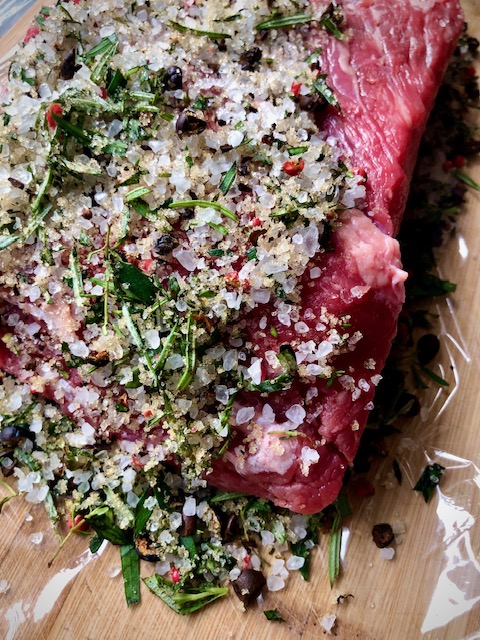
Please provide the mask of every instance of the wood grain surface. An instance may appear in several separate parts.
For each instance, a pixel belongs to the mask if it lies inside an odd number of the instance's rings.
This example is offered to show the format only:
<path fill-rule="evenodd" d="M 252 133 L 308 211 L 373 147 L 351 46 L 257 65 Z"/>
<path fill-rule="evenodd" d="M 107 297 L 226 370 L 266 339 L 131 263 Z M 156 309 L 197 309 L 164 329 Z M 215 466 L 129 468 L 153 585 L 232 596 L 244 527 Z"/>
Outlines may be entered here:
<path fill-rule="evenodd" d="M 154 640 L 247 640 L 300 638 L 311 640 L 326 636 L 320 621 L 325 614 L 337 615 L 335 632 L 337 640 L 471 640 L 480 639 L 480 478 L 478 467 L 480 455 L 480 266 L 480 193 L 471 191 L 455 237 L 450 243 L 441 261 L 441 274 L 458 283 L 456 294 L 433 310 L 440 314 L 442 349 L 445 367 L 453 366 L 457 383 L 452 386 L 448 402 L 442 390 L 426 415 L 407 424 L 386 458 L 371 474 L 377 495 L 357 506 L 345 532 L 346 549 L 341 579 L 332 591 L 329 587 L 325 539 L 314 556 L 311 582 L 306 583 L 297 575 L 291 577 L 285 591 L 265 595 L 265 603 L 244 612 L 234 595 L 191 617 L 179 617 L 143 587 L 141 604 L 127 609 L 124 599 L 118 549 L 109 547 L 96 558 L 85 552 L 86 539 L 76 538 L 62 551 L 50 569 L 46 566 L 58 547 L 41 506 L 32 507 L 21 500 L 9 501 L 0 517 L 0 581 L 6 580 L 11 588 L 0 596 L 0 638 L 15 640 L 104 640 L 121 638 Z M 371 528 L 376 522 L 404 522 L 407 530 L 392 562 L 383 560 L 371 539 Z M 426 455 L 449 468 L 435 499 L 426 506 L 419 494 L 412 492 L 412 486 L 427 461 Z M 24 34 L 33 15 L 44 4 L 37 2 L 0 42 L 0 62 Z M 480 34 L 480 0 L 462 1 L 473 34 Z M 405 476 L 401 487 L 390 488 L 392 457 L 399 459 Z M 277 608 L 286 621 L 282 624 L 267 621 L 262 610 Z M 467 166 L 465 170 L 480 181 L 480 162 Z M 44 532 L 43 540 L 38 546 L 29 539 L 35 532 Z M 340 605 L 336 602 L 339 594 L 354 594 Z M 142 562 L 145 576 L 154 569 Z"/>

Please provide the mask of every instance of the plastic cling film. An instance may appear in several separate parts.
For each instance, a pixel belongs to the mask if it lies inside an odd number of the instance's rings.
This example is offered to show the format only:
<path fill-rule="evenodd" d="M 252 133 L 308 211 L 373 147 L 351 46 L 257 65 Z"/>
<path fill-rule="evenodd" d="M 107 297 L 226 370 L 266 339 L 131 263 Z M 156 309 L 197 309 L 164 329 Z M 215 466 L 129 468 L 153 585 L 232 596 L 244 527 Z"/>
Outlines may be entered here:
<path fill-rule="evenodd" d="M 446 627 L 454 620 L 463 616 L 474 615 L 480 620 L 480 538 L 478 528 L 480 516 L 480 470 L 476 463 L 405 437 L 400 442 L 398 448 L 399 460 L 412 488 L 426 464 L 439 463 L 445 468 L 445 479 L 436 489 L 436 506 L 437 528 L 430 553 L 438 555 L 439 567 L 439 574 L 433 584 L 430 602 L 421 627 L 421 631 L 427 639 L 437 637 L 434 632 Z"/>

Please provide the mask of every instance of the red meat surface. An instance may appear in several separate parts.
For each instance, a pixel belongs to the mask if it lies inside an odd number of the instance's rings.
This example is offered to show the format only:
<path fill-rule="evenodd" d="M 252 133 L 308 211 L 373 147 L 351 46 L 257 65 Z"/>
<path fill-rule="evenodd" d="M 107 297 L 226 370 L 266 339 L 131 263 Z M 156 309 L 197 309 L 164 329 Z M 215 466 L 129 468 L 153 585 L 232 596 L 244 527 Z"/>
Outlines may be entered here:
<path fill-rule="evenodd" d="M 270 499 L 280 505 L 302 513 L 315 513 L 331 503 L 338 495 L 346 468 L 353 461 L 373 398 L 375 376 L 381 372 L 390 349 L 403 299 L 404 272 L 400 271 L 400 256 L 397 242 L 389 236 L 398 231 L 405 204 L 419 143 L 444 72 L 464 22 L 457 0 L 439 2 L 350 0 L 343 3 L 349 36 L 342 41 L 311 32 L 312 43 L 323 47 L 322 67 L 339 100 L 342 115 L 331 113 L 321 124 L 351 156 L 351 162 L 367 173 L 367 213 L 353 212 L 345 216 L 342 227 L 335 235 L 334 252 L 324 254 L 318 262 L 322 277 L 310 281 L 308 269 L 304 277 L 302 295 L 303 310 L 312 309 L 318 314 L 322 306 L 335 315 L 349 314 L 355 330 L 363 335 L 352 353 L 338 358 L 335 368 L 347 370 L 349 378 L 339 378 L 329 389 L 324 381 L 316 384 L 309 397 L 306 385 L 294 385 L 290 390 L 261 397 L 256 394 L 246 394 L 237 405 L 255 407 L 253 423 L 237 425 L 233 443 L 226 455 L 216 463 L 208 482 L 225 490 L 243 491 Z M 259 307 L 248 319 L 249 335 L 260 347 L 259 356 L 292 340 L 293 335 L 281 325 L 275 325 L 279 334 L 275 341 L 260 332 L 257 320 L 266 312 Z M 291 424 L 284 415 L 294 404 L 303 407 L 306 415 L 300 424 Z M 320 342 L 316 318 L 305 320 L 313 337 Z M 266 418 L 261 412 L 267 402 L 273 409 Z M 285 438 L 284 430 L 296 431 L 301 435 Z M 365 361 L 376 362 L 372 371 L 365 368 Z M 305 459 L 314 461 L 306 466 Z"/>
<path fill-rule="evenodd" d="M 444 73 L 463 25 L 463 16 L 458 0 L 349 0 L 342 3 L 351 36 L 342 41 L 335 38 L 322 38 L 322 72 L 328 73 L 328 82 L 334 88 L 342 109 L 343 116 L 329 115 L 321 126 L 338 140 L 339 146 L 350 153 L 353 164 L 365 170 L 368 176 L 367 187 L 367 206 L 378 225 L 391 235 L 398 232 L 406 201 L 420 140 Z M 313 45 L 318 36 L 312 32 Z"/>
<path fill-rule="evenodd" d="M 404 299 L 404 280 L 398 243 L 392 236 L 398 231 L 419 143 L 446 66 L 462 28 L 463 17 L 457 0 L 344 0 L 343 5 L 346 18 L 345 39 L 341 41 L 313 27 L 308 36 L 312 49 L 322 47 L 322 70 L 340 103 L 341 113 L 332 109 L 322 116 L 319 126 L 337 140 L 349 164 L 367 173 L 365 210 L 350 210 L 342 215 L 328 250 L 317 254 L 304 274 L 299 290 L 301 302 L 299 318 L 308 328 L 299 335 L 294 326 L 281 323 L 269 303 L 258 306 L 244 317 L 244 330 L 255 349 L 255 355 L 263 359 L 262 379 L 274 378 L 278 374 L 267 353 L 278 353 L 281 346 L 312 342 L 316 348 L 332 334 L 328 319 L 344 317 L 350 339 L 340 354 L 333 359 L 334 374 L 331 381 L 314 375 L 295 380 L 289 389 L 267 394 L 243 391 L 236 399 L 231 418 L 232 440 L 224 456 L 216 460 L 207 482 L 223 490 L 242 491 L 272 500 L 277 504 L 305 514 L 319 511 L 336 499 L 347 467 L 352 463 L 369 413 L 376 388 L 396 330 L 397 321 Z M 61 304 L 39 310 L 33 305 L 20 310 L 40 323 L 45 333 L 55 336 L 43 354 L 32 352 L 17 356 L 0 343 L 0 368 L 25 380 L 33 375 L 43 356 L 63 358 L 58 346 L 66 330 L 76 333 L 79 329 L 67 321 L 70 317 Z M 63 381 L 63 399 L 55 397 L 57 380 L 43 389 L 43 395 L 58 402 L 61 409 L 71 417 L 96 425 L 99 416 L 78 402 L 78 407 L 71 405 L 83 383 L 73 369 L 68 381 Z M 261 328 L 263 316 L 268 316 L 277 336 Z M 327 5 L 314 2 L 316 12 L 322 13 Z M 238 417 L 248 407 L 250 418 L 244 421 Z M 152 438 L 162 438 L 160 429 Z"/>

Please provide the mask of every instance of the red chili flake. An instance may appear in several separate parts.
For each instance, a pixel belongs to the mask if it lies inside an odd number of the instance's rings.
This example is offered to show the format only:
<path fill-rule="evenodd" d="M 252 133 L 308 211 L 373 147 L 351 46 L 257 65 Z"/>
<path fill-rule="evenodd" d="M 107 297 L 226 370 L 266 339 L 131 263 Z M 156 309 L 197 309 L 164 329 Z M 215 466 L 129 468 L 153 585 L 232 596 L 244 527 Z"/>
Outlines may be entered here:
<path fill-rule="evenodd" d="M 144 467 L 144 463 L 135 455 L 132 455 L 131 460 L 133 465 L 138 468 L 141 469 L 145 468 Z"/>
<path fill-rule="evenodd" d="M 351 170 L 354 175 L 356 175 L 361 176 L 365 181 L 367 177 L 367 173 L 366 170 L 362 167 L 353 167 Z"/>
<path fill-rule="evenodd" d="M 239 275 L 237 271 L 235 271 L 228 273 L 225 277 L 226 283 L 233 286 L 238 286 L 239 284 Z"/>
<path fill-rule="evenodd" d="M 255 227 L 260 226 L 261 224 L 261 220 L 257 217 L 252 220 L 252 226 Z"/>
<path fill-rule="evenodd" d="M 32 25 L 28 29 L 24 38 L 24 43 L 27 43 L 33 38 L 40 33 L 40 29 L 38 25 Z"/>
<path fill-rule="evenodd" d="M 287 175 L 292 176 L 296 176 L 302 172 L 304 168 L 305 164 L 304 159 L 289 160 L 284 163 L 283 169 Z"/>
<path fill-rule="evenodd" d="M 300 83 L 292 82 L 291 89 L 291 93 L 295 96 L 297 96 L 299 94 L 302 84 L 303 83 Z"/>
<path fill-rule="evenodd" d="M 170 577 L 173 583 L 179 583 L 181 579 L 181 575 L 179 569 L 174 566 L 173 566 L 170 571 Z"/>
<path fill-rule="evenodd" d="M 354 492 L 357 497 L 364 498 L 372 496 L 375 494 L 375 490 L 372 484 L 367 478 L 363 477 L 358 477 L 354 482 L 352 487 Z"/>
<path fill-rule="evenodd" d="M 460 169 L 464 167 L 465 163 L 465 157 L 461 156 L 462 155 L 458 155 L 454 158 L 453 162 L 453 166 L 454 164 L 455 168 Z"/>
<path fill-rule="evenodd" d="M 72 524 L 72 518 L 70 515 L 67 521 L 67 523 L 68 529 L 72 529 L 75 526 L 77 531 L 86 531 L 88 528 L 88 524 L 84 519 L 82 515 L 78 514 L 77 514 L 74 519 Z"/>
<path fill-rule="evenodd" d="M 153 412 L 149 409 L 146 410 L 142 412 L 142 413 L 144 417 L 151 417 L 153 416 Z"/>
<path fill-rule="evenodd" d="M 475 67 L 472 66 L 470 67 L 465 68 L 465 74 L 466 76 L 471 78 L 476 76 L 476 71 Z"/>
<path fill-rule="evenodd" d="M 152 268 L 152 264 L 153 265 L 155 261 L 153 259 L 149 258 L 150 259 L 139 260 L 138 263 L 138 268 L 143 271 L 147 273 L 151 272 Z"/>
<path fill-rule="evenodd" d="M 79 4 L 81 0 L 73 0 L 73 2 L 75 5 Z"/>
<path fill-rule="evenodd" d="M 100 87 L 100 95 L 103 100 L 107 99 L 108 95 L 108 93 L 105 87 Z"/>
<path fill-rule="evenodd" d="M 52 129 L 56 129 L 57 125 L 54 119 L 52 113 L 60 117 L 63 113 L 63 108 L 58 104 L 54 103 L 47 108 L 46 113 L 46 117 L 48 125 Z"/>
<path fill-rule="evenodd" d="M 246 555 L 243 559 L 242 561 L 243 563 L 243 567 L 245 570 L 250 568 L 250 555 Z"/>
<path fill-rule="evenodd" d="M 448 160 L 444 162 L 443 166 L 443 170 L 446 172 L 453 168 L 454 165 L 452 161 Z"/>

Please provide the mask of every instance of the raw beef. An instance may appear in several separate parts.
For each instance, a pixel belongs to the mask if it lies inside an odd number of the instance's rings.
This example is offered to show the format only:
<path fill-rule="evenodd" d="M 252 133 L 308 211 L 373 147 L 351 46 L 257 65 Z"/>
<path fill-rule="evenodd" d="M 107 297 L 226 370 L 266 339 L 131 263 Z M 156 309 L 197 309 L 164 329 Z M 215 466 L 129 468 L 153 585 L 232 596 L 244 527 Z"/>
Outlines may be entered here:
<path fill-rule="evenodd" d="M 286 345 L 295 352 L 298 367 L 304 370 L 285 390 L 268 393 L 243 390 L 236 395 L 230 422 L 231 440 L 224 456 L 213 461 L 213 470 L 205 476 L 209 483 L 224 490 L 245 491 L 301 513 L 317 513 L 337 497 L 346 469 L 352 463 L 395 332 L 404 297 L 404 279 L 397 240 L 392 237 L 398 230 L 419 141 L 445 68 L 462 27 L 462 16 L 457 0 L 347 0 L 342 4 L 345 12 L 344 40 L 336 39 L 319 28 L 303 28 L 309 50 L 322 48 L 321 69 L 338 98 L 341 113 L 332 108 L 323 113 L 317 125 L 342 152 L 346 163 L 367 175 L 365 207 L 342 212 L 325 250 L 316 249 L 294 293 L 296 305 L 261 303 L 237 319 L 254 355 L 261 364 L 260 381 L 275 379 L 283 371 L 275 356 Z M 116 378 L 108 389 L 102 389 L 101 370 L 94 373 L 85 385 L 73 366 L 66 381 L 59 371 L 65 366 L 62 343 L 70 347 L 85 336 L 83 309 L 76 310 L 63 303 L 64 294 L 72 300 L 62 273 L 65 261 L 56 256 L 61 284 L 48 302 L 31 299 L 29 287 L 20 295 L 17 285 L 1 291 L 4 332 L 12 331 L 25 352 L 17 356 L 8 349 L 8 340 L 1 340 L 0 368 L 17 376 L 54 401 L 91 435 L 93 427 L 108 435 L 114 415 L 117 436 L 157 443 L 168 435 L 160 422 L 145 436 L 143 400 L 123 399 L 131 413 L 113 411 L 126 389 Z M 165 259 L 156 272 L 163 285 L 168 287 L 168 275 L 198 273 L 185 256 L 191 252 L 179 247 L 185 262 Z M 205 66 L 203 81 L 209 96 L 219 94 L 216 71 Z M 39 389 L 32 384 L 33 378 L 46 378 L 41 362 L 46 357 L 52 365 L 50 383 Z M 42 336 L 29 347 L 28 333 L 36 322 Z M 328 362 L 329 376 L 319 374 L 317 361 Z M 85 268 L 87 249 L 78 248 L 79 262 Z M 319 16 L 326 9 L 326 3 L 312 3 Z M 228 325 L 219 328 L 226 342 L 231 338 Z M 250 229 L 250 212 L 245 213 L 243 224 Z M 140 261 L 147 270 L 154 258 Z M 176 134 L 183 135 L 178 114 Z M 144 254 L 151 245 L 142 237 Z M 31 279 L 35 264 L 25 268 Z M 260 111 L 252 102 L 250 115 Z M 209 121 L 212 131 L 221 126 Z M 238 272 L 244 261 L 239 255 Z M 150 152 L 147 143 L 141 149 Z"/>
<path fill-rule="evenodd" d="M 331 503 L 338 495 L 345 470 L 353 460 L 371 407 L 376 384 L 390 349 L 403 299 L 403 284 L 406 274 L 401 271 L 398 244 L 388 235 L 398 232 L 420 139 L 445 69 L 464 22 L 457 0 L 424 2 L 350 1 L 343 3 L 350 36 L 343 41 L 312 34 L 311 39 L 319 38 L 325 54 L 324 70 L 340 102 L 343 115 L 331 114 L 321 124 L 351 154 L 352 162 L 367 173 L 367 215 L 354 211 L 345 217 L 342 228 L 336 235 L 334 253 L 327 253 L 319 263 L 321 278 L 304 277 L 302 297 L 303 319 L 310 327 L 303 340 L 313 336 L 318 343 L 323 338 L 316 328 L 319 310 L 323 307 L 333 314 L 350 314 L 356 330 L 363 335 L 352 354 L 340 357 L 334 366 L 347 372 L 328 388 L 325 382 L 308 387 L 297 385 L 287 391 L 262 398 L 251 394 L 243 397 L 236 408 L 247 405 L 255 408 L 254 425 L 239 425 L 231 449 L 215 466 L 209 482 L 225 490 L 243 491 L 271 499 L 276 503 L 302 513 L 315 513 Z M 259 318 L 253 314 L 248 323 L 249 335 L 260 344 L 262 354 L 292 340 L 293 334 L 277 322 L 278 340 L 262 335 L 258 325 Z M 306 309 L 317 313 L 310 321 Z M 287 431 L 300 433 L 289 438 Z"/>

